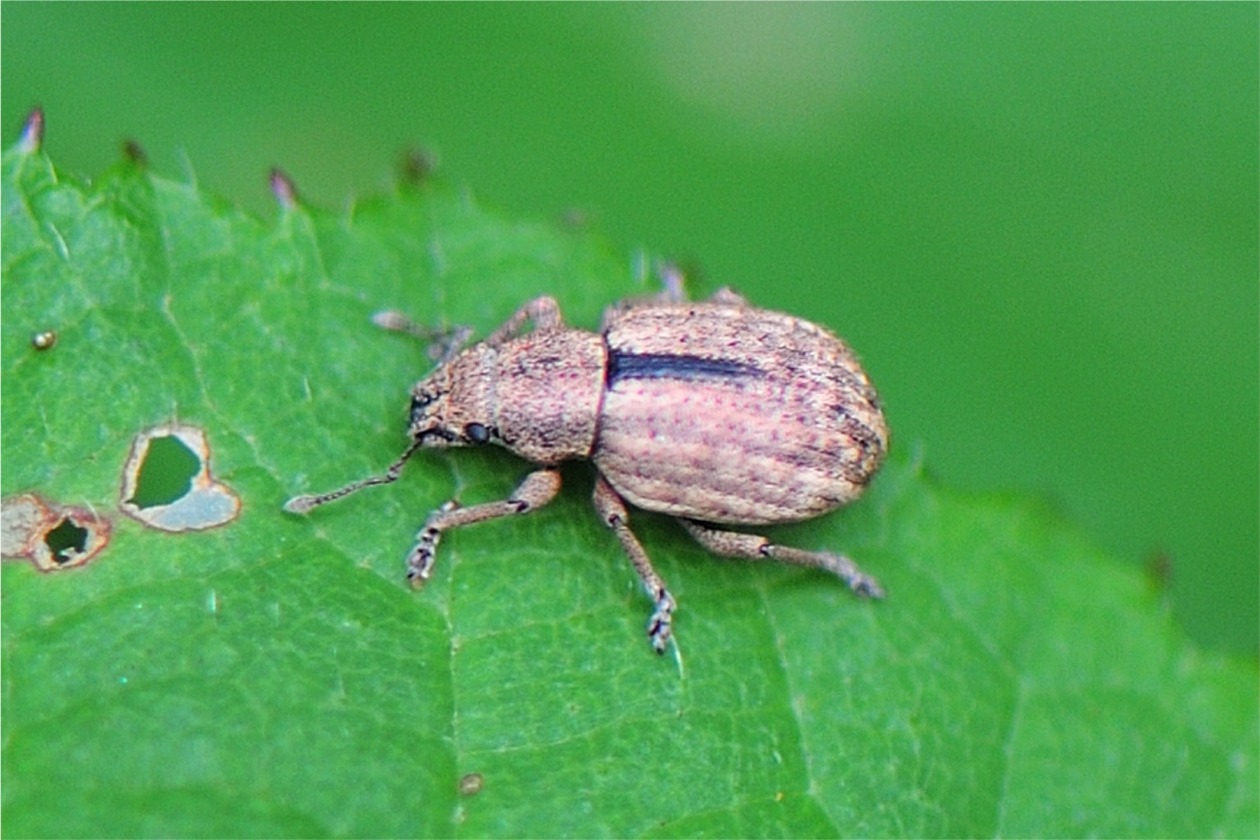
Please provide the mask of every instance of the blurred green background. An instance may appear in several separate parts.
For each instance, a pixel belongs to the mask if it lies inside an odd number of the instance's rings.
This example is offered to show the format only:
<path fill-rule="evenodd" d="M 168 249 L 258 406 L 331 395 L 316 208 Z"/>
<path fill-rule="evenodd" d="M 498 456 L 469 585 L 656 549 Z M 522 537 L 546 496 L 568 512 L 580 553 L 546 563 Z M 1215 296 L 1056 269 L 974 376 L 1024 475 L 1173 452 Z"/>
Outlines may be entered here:
<path fill-rule="evenodd" d="M 1047 497 L 1112 552 L 1135 564 L 1170 563 L 1173 608 L 1195 638 L 1210 646 L 1255 653 L 1260 619 L 1260 283 L 1258 279 L 1260 73 L 1257 4 L 699 5 L 4 4 L 0 11 L 3 138 L 10 143 L 36 103 L 47 109 L 47 148 L 62 169 L 94 175 L 117 160 L 124 139 L 138 140 L 157 171 L 188 178 L 261 214 L 270 214 L 267 170 L 282 165 L 309 201 L 334 209 L 389 188 L 401 151 L 419 144 L 435 152 L 446 175 L 516 216 L 562 218 L 578 211 L 628 251 L 641 247 L 699 268 L 701 289 L 733 284 L 759 303 L 828 323 L 857 346 L 888 405 L 896 446 L 917 448 L 931 472 L 954 487 L 1026 491 Z"/>

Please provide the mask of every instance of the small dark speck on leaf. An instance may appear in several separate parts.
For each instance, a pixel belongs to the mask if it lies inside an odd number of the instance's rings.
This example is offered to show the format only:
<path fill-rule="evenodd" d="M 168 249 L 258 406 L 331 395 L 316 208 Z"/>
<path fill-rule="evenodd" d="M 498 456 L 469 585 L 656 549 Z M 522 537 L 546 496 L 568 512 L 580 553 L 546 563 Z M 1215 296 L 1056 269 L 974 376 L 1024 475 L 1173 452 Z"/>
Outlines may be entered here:
<path fill-rule="evenodd" d="M 483 789 L 484 783 L 484 777 L 479 773 L 470 773 L 463 776 L 459 781 L 459 791 L 461 795 L 468 796 L 472 796 L 477 794 Z"/>

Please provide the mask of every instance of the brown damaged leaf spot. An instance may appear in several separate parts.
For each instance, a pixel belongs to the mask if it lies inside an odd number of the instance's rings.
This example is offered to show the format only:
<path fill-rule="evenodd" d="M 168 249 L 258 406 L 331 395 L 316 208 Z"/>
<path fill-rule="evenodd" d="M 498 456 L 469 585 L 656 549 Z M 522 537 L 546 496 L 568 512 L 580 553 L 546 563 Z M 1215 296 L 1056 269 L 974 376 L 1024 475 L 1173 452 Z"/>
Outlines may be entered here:
<path fill-rule="evenodd" d="M 27 493 L 3 501 L 0 505 L 0 553 L 6 559 L 27 559 L 43 572 L 57 571 L 84 566 L 99 554 L 109 542 L 112 526 L 109 520 L 84 507 L 56 505 L 33 493 Z"/>
<path fill-rule="evenodd" d="M 160 425 L 140 433 L 134 441 L 123 472 L 119 507 L 124 513 L 146 525 L 169 532 L 180 532 L 212 528 L 232 521 L 239 513 L 241 505 L 239 497 L 229 486 L 212 478 L 210 471 L 210 450 L 205 433 L 197 427 L 173 423 Z M 171 477 L 169 463 L 158 464 L 158 451 L 182 453 L 188 457 L 187 472 Z M 167 496 L 150 488 L 159 484 L 166 485 Z M 170 461 L 165 455 L 161 460 Z"/>

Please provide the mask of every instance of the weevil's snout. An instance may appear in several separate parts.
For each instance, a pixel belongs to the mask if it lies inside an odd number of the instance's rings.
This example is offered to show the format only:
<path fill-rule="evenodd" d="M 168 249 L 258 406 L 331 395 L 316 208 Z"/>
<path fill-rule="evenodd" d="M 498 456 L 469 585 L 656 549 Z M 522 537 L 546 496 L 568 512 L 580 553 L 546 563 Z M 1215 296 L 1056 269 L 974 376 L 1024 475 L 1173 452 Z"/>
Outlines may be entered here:
<path fill-rule="evenodd" d="M 442 397 L 436 390 L 423 387 L 426 383 L 420 383 L 413 390 L 409 413 L 409 429 L 412 436 L 416 437 L 417 431 L 422 430 L 433 424 L 430 422 L 438 418 L 440 412 Z"/>
<path fill-rule="evenodd" d="M 449 381 L 437 374 L 419 382 L 413 387 L 409 411 L 408 433 L 414 445 L 419 447 L 434 448 L 457 446 L 462 443 L 458 430 L 450 424 L 450 415 L 453 396 Z"/>

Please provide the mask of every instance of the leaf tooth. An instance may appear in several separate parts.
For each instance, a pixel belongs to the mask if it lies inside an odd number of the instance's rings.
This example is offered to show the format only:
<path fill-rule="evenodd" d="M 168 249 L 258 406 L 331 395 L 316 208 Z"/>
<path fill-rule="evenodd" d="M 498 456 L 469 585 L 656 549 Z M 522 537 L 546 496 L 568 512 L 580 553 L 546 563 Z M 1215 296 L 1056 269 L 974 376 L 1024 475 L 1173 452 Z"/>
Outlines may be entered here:
<path fill-rule="evenodd" d="M 285 210 L 294 209 L 298 203 L 298 197 L 296 185 L 290 176 L 278 167 L 273 167 L 269 174 L 269 182 L 271 190 L 281 208 Z"/>
<path fill-rule="evenodd" d="M 137 140 L 133 139 L 127 139 L 123 144 L 122 150 L 126 159 L 137 166 L 143 168 L 147 166 L 148 162 L 148 156 L 145 150 Z"/>
<path fill-rule="evenodd" d="M 36 106 L 28 116 L 24 124 L 18 146 L 24 151 L 30 153 L 39 151 L 42 146 L 44 136 L 45 124 L 44 112 L 41 106 Z"/>

